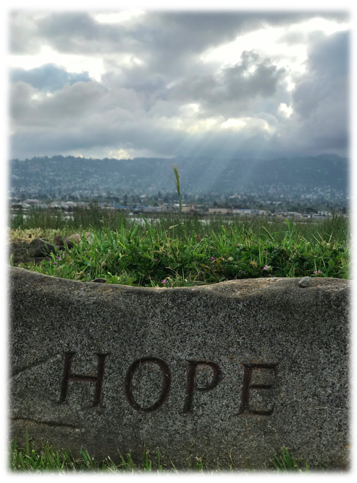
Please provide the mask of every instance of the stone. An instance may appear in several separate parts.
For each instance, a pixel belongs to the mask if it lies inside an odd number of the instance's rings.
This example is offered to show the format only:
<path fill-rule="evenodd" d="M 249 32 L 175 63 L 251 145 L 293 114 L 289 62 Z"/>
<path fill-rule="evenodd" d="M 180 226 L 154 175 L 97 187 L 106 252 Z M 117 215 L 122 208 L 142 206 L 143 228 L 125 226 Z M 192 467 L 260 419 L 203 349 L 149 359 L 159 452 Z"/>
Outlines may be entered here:
<path fill-rule="evenodd" d="M 63 249 L 65 245 L 70 249 L 74 247 L 74 241 L 77 245 L 79 243 L 82 237 L 80 234 L 76 233 L 66 237 L 64 237 L 61 235 L 57 235 L 54 239 L 54 244 L 60 247 L 61 251 Z M 88 242 L 92 241 L 94 237 L 93 233 L 87 232 L 85 232 L 85 236 Z"/>
<path fill-rule="evenodd" d="M 92 242 L 94 237 L 93 233 L 89 232 L 85 232 L 85 236 L 88 242 Z"/>
<path fill-rule="evenodd" d="M 303 277 L 298 283 L 300 287 L 304 288 L 310 285 L 310 277 L 306 276 L 307 277 Z"/>
<path fill-rule="evenodd" d="M 41 239 L 37 238 L 36 237 L 28 246 L 28 256 L 31 258 L 48 256 L 51 252 L 55 253 L 55 249 L 54 245 Z"/>
<path fill-rule="evenodd" d="M 67 237 L 66 236 L 66 240 L 68 240 L 76 243 L 77 244 L 79 243 L 81 239 L 81 235 L 77 233 L 71 235 Z"/>
<path fill-rule="evenodd" d="M 11 379 L 10 404 L 10 438 L 16 437 L 19 445 L 24 445 L 27 427 L 34 448 L 40 448 L 43 441 L 50 441 L 58 448 L 70 448 L 76 458 L 82 446 L 98 461 L 110 456 L 114 462 L 120 463 L 119 451 L 124 455 L 130 451 L 134 461 L 142 458 L 144 445 L 152 456 L 160 450 L 163 465 L 184 469 L 192 455 L 203 458 L 204 466 L 248 470 L 248 462 L 253 469 L 265 470 L 273 456 L 285 445 L 296 459 L 304 459 L 311 469 L 344 470 L 349 468 L 350 429 L 349 424 L 349 290 L 350 282 L 346 280 L 313 277 L 307 289 L 302 291 L 295 279 L 279 278 L 235 280 L 212 285 L 172 289 L 136 287 L 90 283 L 55 278 L 10 266 L 10 344 L 9 348 Z"/>
<path fill-rule="evenodd" d="M 77 233 L 78 234 L 73 234 L 67 237 L 66 236 L 64 242 L 68 247 L 69 249 L 73 248 L 75 242 L 75 244 L 78 244 L 80 242 L 81 236 L 81 235 Z"/>
<path fill-rule="evenodd" d="M 13 260 L 14 265 L 16 265 L 25 261 L 28 257 L 28 250 L 29 244 L 26 242 L 12 242 L 9 246 L 9 253 L 8 255 L 10 260 L 10 256 L 13 255 L 12 262 Z"/>
<path fill-rule="evenodd" d="M 61 235 L 57 235 L 55 236 L 53 241 L 54 245 L 61 246 L 65 245 L 64 244 L 64 237 Z"/>
<path fill-rule="evenodd" d="M 30 244 L 25 241 L 21 242 L 12 242 L 9 246 L 9 262 L 11 255 L 13 255 L 12 262 L 15 267 L 21 263 L 27 264 L 28 263 L 34 263 L 37 265 L 45 260 L 50 261 L 52 257 L 48 256 L 44 256 L 41 250 L 38 251 L 34 249 L 31 251 L 29 251 Z M 63 244 L 62 246 L 54 245 L 54 248 L 59 251 L 63 251 L 64 249 Z M 41 243 L 40 246 L 44 246 Z M 46 254 L 46 248 L 45 251 Z"/>

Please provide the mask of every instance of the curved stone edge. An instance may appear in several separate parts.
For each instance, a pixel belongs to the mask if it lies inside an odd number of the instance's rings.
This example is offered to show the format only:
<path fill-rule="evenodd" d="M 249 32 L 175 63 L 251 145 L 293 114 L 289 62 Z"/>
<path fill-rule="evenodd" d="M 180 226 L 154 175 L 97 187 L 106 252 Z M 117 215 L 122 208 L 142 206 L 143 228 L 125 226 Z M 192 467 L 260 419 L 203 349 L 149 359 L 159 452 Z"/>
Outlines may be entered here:
<path fill-rule="evenodd" d="M 250 296 L 250 295 L 277 289 L 296 289 L 298 292 L 323 289 L 329 291 L 338 291 L 350 288 L 350 281 L 344 279 L 311 277 L 308 287 L 300 287 L 299 282 L 302 278 L 286 278 L 280 277 L 256 278 L 233 280 L 212 284 L 189 287 L 178 287 L 174 288 L 160 287 L 139 287 L 116 284 L 99 284 L 91 282 L 86 282 L 54 277 L 47 275 L 16 267 L 9 267 L 9 272 L 10 278 L 22 279 L 25 284 L 28 283 L 43 290 L 70 291 L 83 291 L 93 294 L 97 293 L 102 295 L 117 294 L 124 292 L 128 293 L 143 294 L 166 294 L 174 292 L 186 293 L 199 292 L 213 292 L 217 295 L 228 296 Z"/>

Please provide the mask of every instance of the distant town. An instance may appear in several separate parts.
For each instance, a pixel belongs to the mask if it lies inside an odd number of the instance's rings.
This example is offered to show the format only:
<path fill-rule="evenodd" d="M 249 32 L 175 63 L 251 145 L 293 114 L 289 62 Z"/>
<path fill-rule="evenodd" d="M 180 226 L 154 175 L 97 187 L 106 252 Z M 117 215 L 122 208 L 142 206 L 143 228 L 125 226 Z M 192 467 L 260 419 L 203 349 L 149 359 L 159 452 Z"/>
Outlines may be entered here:
<path fill-rule="evenodd" d="M 218 216 L 239 216 L 250 217 L 255 216 L 285 218 L 307 218 L 322 219 L 336 215 L 347 217 L 347 212 L 346 208 L 338 209 L 335 207 L 328 209 L 320 210 L 316 209 L 322 204 L 310 204 L 308 203 L 303 206 L 299 206 L 294 210 L 290 210 L 286 208 L 287 203 L 280 201 L 263 201 L 252 204 L 251 208 L 239 208 L 232 206 L 209 206 L 208 204 L 182 203 L 182 214 L 205 216 L 209 215 Z M 22 200 L 15 198 L 9 198 L 10 213 L 13 215 L 20 213 L 25 214 L 34 208 L 55 211 L 60 211 L 69 216 L 75 207 L 89 208 L 94 203 L 100 208 L 108 210 L 114 210 L 131 215 L 143 213 L 152 214 L 179 213 L 179 203 L 165 203 L 159 198 L 151 204 L 145 204 L 146 196 L 144 195 L 140 204 L 133 203 L 121 204 L 115 201 L 100 201 L 96 200 L 86 201 L 57 200 L 53 201 L 49 200 L 45 202 L 37 199 L 28 199 Z M 261 206 L 268 206 L 269 208 L 256 208 L 253 204 Z"/>

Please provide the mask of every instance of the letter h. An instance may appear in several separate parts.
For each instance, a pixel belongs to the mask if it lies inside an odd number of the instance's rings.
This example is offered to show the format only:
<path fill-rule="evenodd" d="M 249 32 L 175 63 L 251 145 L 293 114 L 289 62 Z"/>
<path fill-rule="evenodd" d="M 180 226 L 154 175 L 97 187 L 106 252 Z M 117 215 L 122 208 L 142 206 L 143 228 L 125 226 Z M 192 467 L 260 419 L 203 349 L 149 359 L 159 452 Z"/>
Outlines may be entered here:
<path fill-rule="evenodd" d="M 75 381 L 81 381 L 86 382 L 95 383 L 95 387 L 94 398 L 92 407 L 98 406 L 100 403 L 102 386 L 104 370 L 104 364 L 105 358 L 108 354 L 101 354 L 95 353 L 98 359 L 97 376 L 89 376 L 72 374 L 71 371 L 72 360 L 74 355 L 77 354 L 74 352 L 65 353 L 64 364 L 64 371 L 61 389 L 60 399 L 60 403 L 65 403 L 68 393 L 68 385 L 70 380 Z"/>

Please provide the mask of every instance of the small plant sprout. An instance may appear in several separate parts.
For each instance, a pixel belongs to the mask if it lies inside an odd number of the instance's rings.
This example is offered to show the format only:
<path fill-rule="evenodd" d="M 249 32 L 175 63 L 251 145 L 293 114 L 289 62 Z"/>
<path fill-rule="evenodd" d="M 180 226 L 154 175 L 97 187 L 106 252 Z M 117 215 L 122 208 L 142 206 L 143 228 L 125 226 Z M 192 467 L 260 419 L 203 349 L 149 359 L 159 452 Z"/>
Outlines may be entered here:
<path fill-rule="evenodd" d="M 176 163 L 174 166 L 173 164 L 173 168 L 175 176 L 175 183 L 179 199 L 179 206 L 180 220 L 181 225 L 182 223 L 182 203 L 180 185 L 180 178 L 178 170 Z"/>

